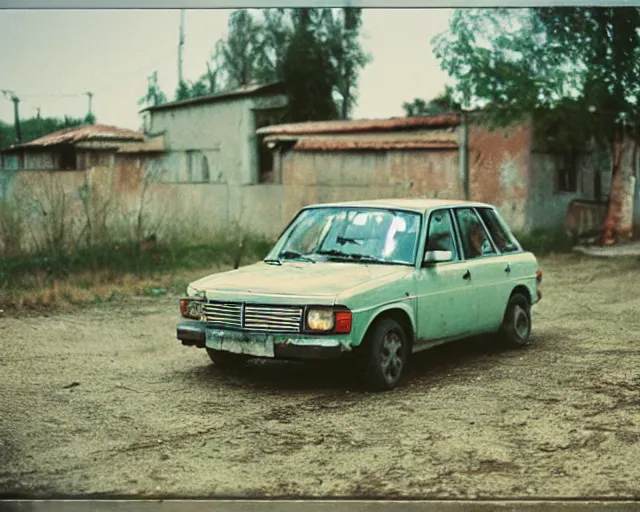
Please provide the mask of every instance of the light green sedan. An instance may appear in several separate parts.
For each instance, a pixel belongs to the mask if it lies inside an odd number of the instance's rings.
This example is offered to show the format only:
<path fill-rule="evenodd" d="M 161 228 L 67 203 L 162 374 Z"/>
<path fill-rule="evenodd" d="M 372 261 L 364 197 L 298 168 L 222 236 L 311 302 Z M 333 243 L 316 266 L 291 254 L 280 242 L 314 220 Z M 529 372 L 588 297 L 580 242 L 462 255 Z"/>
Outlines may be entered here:
<path fill-rule="evenodd" d="M 188 285 L 187 296 L 180 301 L 182 317 L 177 327 L 177 337 L 184 344 L 204 348 L 216 366 L 242 365 L 248 358 L 309 359 L 352 357 L 357 370 L 371 390 L 391 390 L 399 384 L 412 354 L 444 343 L 475 335 L 494 333 L 508 345 L 520 347 L 530 343 L 532 305 L 539 301 L 542 273 L 534 254 L 523 250 L 496 209 L 491 205 L 473 202 L 418 199 L 392 199 L 306 206 L 297 214 L 263 261 L 234 270 L 204 277 Z"/>

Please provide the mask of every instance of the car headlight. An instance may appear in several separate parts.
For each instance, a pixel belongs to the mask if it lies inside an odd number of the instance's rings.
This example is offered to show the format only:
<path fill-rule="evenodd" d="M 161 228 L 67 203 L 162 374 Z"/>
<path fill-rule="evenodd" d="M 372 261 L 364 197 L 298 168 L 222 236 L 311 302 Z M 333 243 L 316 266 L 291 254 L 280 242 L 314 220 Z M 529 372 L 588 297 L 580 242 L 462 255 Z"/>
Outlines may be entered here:
<path fill-rule="evenodd" d="M 334 318 L 334 313 L 332 310 L 312 309 L 307 312 L 307 324 L 309 329 L 319 331 L 329 331 L 333 329 L 335 321 Z"/>
<path fill-rule="evenodd" d="M 322 309 L 309 309 L 307 313 L 306 323 L 309 330 L 315 331 L 341 333 L 350 333 L 352 324 L 352 315 L 350 311 L 342 309 L 334 310 L 327 307 Z"/>
<path fill-rule="evenodd" d="M 202 310 L 203 302 L 201 299 L 181 299 L 180 301 L 181 313 L 183 317 L 192 319 L 201 320 L 203 316 L 203 308 Z"/>

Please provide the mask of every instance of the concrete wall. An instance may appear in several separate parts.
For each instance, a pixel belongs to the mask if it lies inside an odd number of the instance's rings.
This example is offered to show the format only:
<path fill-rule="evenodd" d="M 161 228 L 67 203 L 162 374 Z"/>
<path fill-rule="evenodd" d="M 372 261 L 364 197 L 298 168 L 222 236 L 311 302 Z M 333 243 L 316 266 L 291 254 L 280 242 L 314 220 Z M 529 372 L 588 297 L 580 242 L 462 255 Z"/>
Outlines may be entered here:
<path fill-rule="evenodd" d="M 529 194 L 529 217 L 532 225 L 538 228 L 559 228 L 565 221 L 575 227 L 579 223 L 577 217 L 581 216 L 589 220 L 582 221 L 586 229 L 600 229 L 603 219 L 601 211 L 606 211 L 606 203 L 611 187 L 611 155 L 607 149 L 595 149 L 580 155 L 577 162 L 578 175 L 576 192 L 559 191 L 557 187 L 557 173 L 562 164 L 562 155 L 558 155 L 536 152 L 532 154 L 531 188 Z M 640 185 L 637 178 L 639 171 L 638 161 L 633 162 L 633 141 L 628 141 L 624 145 L 620 164 L 626 193 L 625 207 L 622 216 L 624 225 L 629 229 L 632 224 L 637 226 L 636 233 L 640 225 Z M 594 182 L 598 180 L 601 184 L 601 201 L 605 205 L 598 208 Z"/>
<path fill-rule="evenodd" d="M 288 222 L 298 209 L 309 204 L 329 202 L 399 197 L 423 197 L 456 198 L 461 197 L 462 189 L 458 174 L 458 152 L 449 150 L 395 150 L 391 151 L 370 151 L 314 152 L 290 151 L 282 155 L 283 179 L 285 190 L 285 202 L 283 210 L 283 221 Z"/>
<path fill-rule="evenodd" d="M 284 97 L 276 95 L 271 97 L 261 98 L 244 97 L 185 106 L 163 110 L 151 111 L 149 129 L 151 133 L 165 132 L 165 145 L 167 152 L 160 165 L 162 171 L 158 179 L 164 182 L 204 182 L 237 185 L 250 185 L 258 182 L 257 160 L 258 149 L 255 131 L 255 123 L 252 109 L 282 106 L 287 101 Z M 204 173 L 196 170 L 192 173 L 197 179 L 190 179 L 188 173 L 188 158 L 193 158 L 195 165 L 206 166 L 210 172 Z M 186 156 L 188 151 L 194 152 L 192 157 Z M 207 174 L 209 179 L 200 179 Z"/>
<path fill-rule="evenodd" d="M 67 233 L 65 237 L 71 245 L 83 239 L 86 216 L 82 199 L 83 189 L 90 189 L 94 214 L 99 217 L 102 209 L 108 209 L 108 224 L 112 233 L 132 233 L 141 208 L 147 233 L 154 232 L 160 236 L 192 236 L 201 241 L 218 233 L 243 230 L 270 237 L 277 237 L 283 229 L 282 208 L 284 197 L 282 185 L 237 186 L 214 184 L 145 183 L 145 176 L 153 166 L 146 159 L 133 156 L 118 156 L 114 166 L 80 171 L 46 170 L 0 171 L 0 199 L 15 199 L 25 224 L 41 244 L 54 216 L 63 218 Z M 24 242 L 30 247 L 34 247 L 31 233 Z M 92 221 L 96 230 L 100 220 L 96 217 Z M 0 250 L 3 244 L 0 222 Z"/>
<path fill-rule="evenodd" d="M 469 186 L 470 200 L 485 202 L 497 206 L 511 228 L 517 231 L 528 231 L 531 226 L 531 218 L 527 211 L 527 201 L 528 191 L 531 184 L 531 143 L 532 131 L 529 122 L 502 130 L 490 130 L 484 125 L 470 124 L 468 140 Z"/>

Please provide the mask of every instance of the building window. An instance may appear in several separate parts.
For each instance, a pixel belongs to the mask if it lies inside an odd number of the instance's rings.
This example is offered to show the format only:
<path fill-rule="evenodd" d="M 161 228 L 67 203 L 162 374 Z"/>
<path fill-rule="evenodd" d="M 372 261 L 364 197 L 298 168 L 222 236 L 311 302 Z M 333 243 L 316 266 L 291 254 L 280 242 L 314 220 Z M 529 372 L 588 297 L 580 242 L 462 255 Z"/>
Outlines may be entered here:
<path fill-rule="evenodd" d="M 77 169 L 76 154 L 73 147 L 65 147 L 61 149 L 59 157 L 60 168 L 64 170 L 73 170 Z"/>
<path fill-rule="evenodd" d="M 258 157 L 258 183 L 273 183 L 275 174 L 274 171 L 274 159 L 272 150 L 265 146 L 263 137 L 256 137 Z M 258 110 L 254 111 L 255 127 L 257 129 L 281 123 L 284 118 L 285 109 L 281 108 Z"/>
<path fill-rule="evenodd" d="M 187 182 L 191 184 L 194 180 L 193 179 L 194 169 L 195 151 L 187 151 L 186 155 L 187 157 Z"/>
<path fill-rule="evenodd" d="M 209 162 L 207 156 L 200 151 L 194 150 L 190 150 L 186 152 L 187 164 L 187 175 L 186 179 L 187 183 L 208 183 L 210 180 L 210 175 Z"/>
<path fill-rule="evenodd" d="M 272 183 L 274 180 L 274 161 L 272 149 L 267 148 L 263 142 L 263 138 L 259 137 L 259 157 L 258 168 L 259 174 L 258 178 L 260 183 Z"/>
<path fill-rule="evenodd" d="M 563 157 L 557 171 L 557 190 L 560 192 L 578 192 L 578 168 L 576 154 L 571 153 Z"/>
<path fill-rule="evenodd" d="M 208 183 L 210 180 L 210 173 L 208 159 L 206 155 L 202 155 L 202 181 Z"/>

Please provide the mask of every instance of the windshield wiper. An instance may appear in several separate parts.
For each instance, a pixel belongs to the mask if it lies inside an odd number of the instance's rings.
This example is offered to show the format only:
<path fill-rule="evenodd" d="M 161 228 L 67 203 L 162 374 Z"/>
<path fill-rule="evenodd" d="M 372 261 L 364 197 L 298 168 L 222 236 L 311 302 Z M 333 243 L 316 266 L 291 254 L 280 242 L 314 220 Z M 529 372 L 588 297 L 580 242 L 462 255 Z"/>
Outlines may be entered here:
<path fill-rule="evenodd" d="M 300 253 L 293 251 L 284 251 L 279 254 L 280 258 L 288 260 L 294 260 L 294 259 L 298 260 L 307 261 L 313 263 L 317 263 L 312 259 Z"/>
<path fill-rule="evenodd" d="M 343 245 L 347 243 L 349 243 L 357 245 L 363 244 L 359 241 L 353 238 L 338 236 L 336 240 L 338 244 Z"/>
<path fill-rule="evenodd" d="M 345 253 L 338 250 L 333 249 L 331 250 L 319 251 L 318 254 L 324 254 L 322 255 L 332 256 L 336 258 L 343 258 L 348 260 L 363 261 L 378 263 L 386 264 L 387 263 L 391 263 L 373 256 L 365 254 L 351 253 Z"/>
<path fill-rule="evenodd" d="M 278 259 L 265 259 L 262 261 L 268 264 L 274 264 L 280 266 L 282 265 L 281 261 Z"/>

